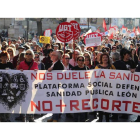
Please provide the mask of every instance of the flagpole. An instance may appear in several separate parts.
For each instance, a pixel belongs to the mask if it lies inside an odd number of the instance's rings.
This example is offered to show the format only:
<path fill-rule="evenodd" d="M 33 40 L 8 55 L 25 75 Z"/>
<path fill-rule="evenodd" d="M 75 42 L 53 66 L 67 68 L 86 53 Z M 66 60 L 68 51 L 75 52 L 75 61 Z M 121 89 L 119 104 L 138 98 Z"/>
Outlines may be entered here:
<path fill-rule="evenodd" d="M 65 58 L 65 48 L 66 36 L 66 30 L 65 32 L 65 36 L 64 47 L 64 60 Z"/>
<path fill-rule="evenodd" d="M 75 48 L 74 37 L 73 39 L 73 43 L 74 55 L 74 68 L 75 66 Z"/>

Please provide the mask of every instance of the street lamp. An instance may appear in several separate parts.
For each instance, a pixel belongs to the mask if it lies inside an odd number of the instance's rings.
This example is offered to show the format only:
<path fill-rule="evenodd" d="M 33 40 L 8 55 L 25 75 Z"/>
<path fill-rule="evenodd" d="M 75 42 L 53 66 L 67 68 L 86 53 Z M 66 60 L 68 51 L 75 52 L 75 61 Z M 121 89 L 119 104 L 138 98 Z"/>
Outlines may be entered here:
<path fill-rule="evenodd" d="M 27 39 L 27 33 L 26 35 L 27 26 L 25 24 L 24 28 L 25 32 L 25 39 Z"/>
<path fill-rule="evenodd" d="M 28 37 L 29 25 L 29 18 L 26 18 L 27 24 L 27 33 L 26 34 L 27 40 L 28 42 Z"/>

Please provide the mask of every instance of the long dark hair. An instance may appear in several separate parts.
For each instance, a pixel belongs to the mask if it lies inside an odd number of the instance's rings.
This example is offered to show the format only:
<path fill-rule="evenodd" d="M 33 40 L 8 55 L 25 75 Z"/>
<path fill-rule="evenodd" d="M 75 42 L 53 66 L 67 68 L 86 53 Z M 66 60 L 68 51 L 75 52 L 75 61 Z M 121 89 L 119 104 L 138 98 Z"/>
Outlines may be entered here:
<path fill-rule="evenodd" d="M 131 50 L 131 58 L 132 56 L 132 51 L 135 50 L 135 52 L 134 56 L 136 56 L 136 49 L 134 48 L 132 49 Z"/>

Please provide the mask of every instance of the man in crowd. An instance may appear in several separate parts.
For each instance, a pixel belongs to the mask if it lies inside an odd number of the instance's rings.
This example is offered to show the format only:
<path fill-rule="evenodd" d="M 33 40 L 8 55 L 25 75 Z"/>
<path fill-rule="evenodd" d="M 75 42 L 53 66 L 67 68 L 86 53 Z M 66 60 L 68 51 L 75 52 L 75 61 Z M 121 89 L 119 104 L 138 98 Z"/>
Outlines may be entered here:
<path fill-rule="evenodd" d="M 126 65 L 123 61 L 120 60 L 120 56 L 119 53 L 116 52 L 112 54 L 112 59 L 114 63 L 113 64 L 117 70 L 127 70 Z"/>
<path fill-rule="evenodd" d="M 115 45 L 117 48 L 117 50 L 119 53 L 122 48 L 122 45 L 120 44 L 118 40 L 116 42 L 115 40 Z"/>
<path fill-rule="evenodd" d="M 109 40 L 107 38 L 105 41 L 105 47 L 108 47 L 110 50 L 111 52 L 111 45 L 109 44 Z"/>
<path fill-rule="evenodd" d="M 50 72 L 54 70 L 64 70 L 64 66 L 61 61 L 60 62 L 61 57 L 60 53 L 57 51 L 53 51 L 51 55 L 51 59 L 53 63 L 52 66 L 47 70 Z M 53 114 L 52 119 L 48 120 L 48 122 L 58 122 L 59 118 L 59 114 Z"/>
<path fill-rule="evenodd" d="M 73 66 L 70 64 L 69 63 L 70 58 L 69 54 L 64 54 L 62 57 L 62 61 L 64 66 L 64 70 L 72 70 Z"/>
<path fill-rule="evenodd" d="M 72 55 L 72 60 L 71 58 L 69 62 L 73 67 L 77 65 L 77 60 L 76 62 L 78 55 L 79 57 L 80 53 L 78 50 L 75 50 Z"/>

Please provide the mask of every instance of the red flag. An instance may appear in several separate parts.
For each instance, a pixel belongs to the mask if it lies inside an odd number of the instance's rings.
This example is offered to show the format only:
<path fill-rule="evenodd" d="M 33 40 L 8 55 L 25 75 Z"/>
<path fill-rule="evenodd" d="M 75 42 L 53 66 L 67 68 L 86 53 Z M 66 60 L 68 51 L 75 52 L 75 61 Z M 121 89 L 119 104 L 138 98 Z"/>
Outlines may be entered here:
<path fill-rule="evenodd" d="M 103 27 L 106 32 L 107 30 L 105 19 L 103 19 Z"/>
<path fill-rule="evenodd" d="M 134 26 L 133 31 L 135 34 L 135 28 Z"/>
<path fill-rule="evenodd" d="M 140 30 L 138 25 L 138 31 L 140 34 Z"/>
<path fill-rule="evenodd" d="M 109 37 L 109 39 L 113 39 L 113 32 Z"/>

